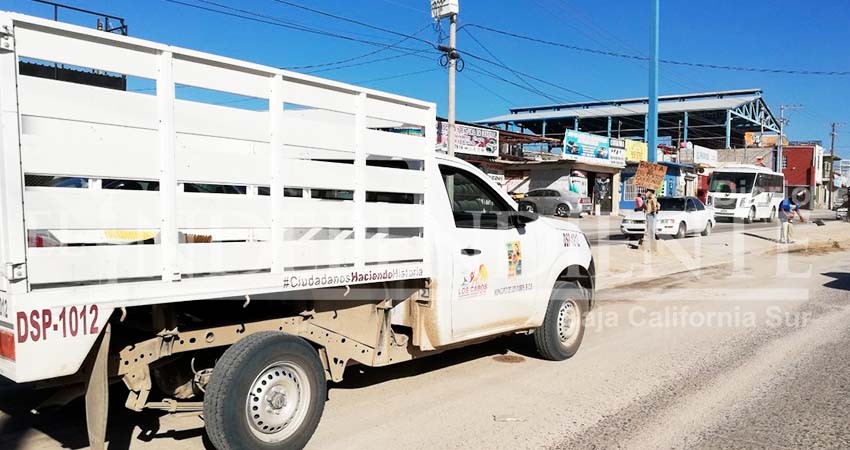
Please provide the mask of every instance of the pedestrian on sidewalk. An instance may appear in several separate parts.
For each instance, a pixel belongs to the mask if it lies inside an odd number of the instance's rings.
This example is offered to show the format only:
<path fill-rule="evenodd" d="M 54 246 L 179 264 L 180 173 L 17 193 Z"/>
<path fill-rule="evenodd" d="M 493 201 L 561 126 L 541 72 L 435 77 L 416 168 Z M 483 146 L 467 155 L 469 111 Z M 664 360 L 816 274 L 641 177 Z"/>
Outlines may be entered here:
<path fill-rule="evenodd" d="M 799 210 L 799 207 L 790 195 L 780 203 L 778 215 L 780 222 L 780 230 L 779 243 L 786 244 L 792 243 L 791 237 L 792 231 L 792 223 L 794 215 L 797 215 L 801 222 L 806 222 Z"/>
<path fill-rule="evenodd" d="M 644 207 L 646 219 L 645 238 L 648 243 L 650 251 L 655 252 L 656 250 L 656 215 L 660 209 L 660 204 L 656 199 L 654 190 L 648 190 L 646 196 L 646 201 Z"/>
<path fill-rule="evenodd" d="M 644 200 L 643 195 L 642 193 L 638 193 L 634 200 L 635 202 L 635 207 L 634 211 L 643 211 L 644 209 L 645 204 Z"/>

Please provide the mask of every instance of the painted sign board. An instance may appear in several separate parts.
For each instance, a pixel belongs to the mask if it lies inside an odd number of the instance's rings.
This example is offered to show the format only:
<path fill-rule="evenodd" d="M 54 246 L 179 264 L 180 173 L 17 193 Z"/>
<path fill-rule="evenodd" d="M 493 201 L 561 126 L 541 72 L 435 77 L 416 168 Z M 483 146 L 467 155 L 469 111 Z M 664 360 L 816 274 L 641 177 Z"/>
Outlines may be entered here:
<path fill-rule="evenodd" d="M 626 139 L 625 142 L 625 150 L 626 154 L 625 157 L 627 162 L 632 162 L 647 161 L 648 157 L 648 148 L 646 143 L 634 140 Z"/>
<path fill-rule="evenodd" d="M 664 180 L 667 170 L 667 166 L 647 162 L 645 161 L 640 161 L 634 179 L 634 185 L 645 189 L 658 190 Z"/>

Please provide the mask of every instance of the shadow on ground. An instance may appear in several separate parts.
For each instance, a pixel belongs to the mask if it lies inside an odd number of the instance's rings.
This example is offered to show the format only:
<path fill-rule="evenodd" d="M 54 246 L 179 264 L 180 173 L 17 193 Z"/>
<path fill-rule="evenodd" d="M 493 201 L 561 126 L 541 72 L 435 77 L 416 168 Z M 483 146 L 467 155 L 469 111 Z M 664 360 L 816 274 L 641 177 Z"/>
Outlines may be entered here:
<path fill-rule="evenodd" d="M 821 274 L 834 279 L 824 284 L 825 287 L 833 289 L 841 290 L 850 291 L 850 273 L 834 272 L 829 272 Z"/>

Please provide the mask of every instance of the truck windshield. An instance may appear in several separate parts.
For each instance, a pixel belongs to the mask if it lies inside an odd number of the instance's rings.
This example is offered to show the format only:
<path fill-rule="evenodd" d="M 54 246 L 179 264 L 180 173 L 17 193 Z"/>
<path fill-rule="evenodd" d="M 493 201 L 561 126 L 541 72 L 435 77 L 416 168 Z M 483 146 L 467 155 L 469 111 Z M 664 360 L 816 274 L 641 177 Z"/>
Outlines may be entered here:
<path fill-rule="evenodd" d="M 752 173 L 724 172 L 714 172 L 710 179 L 709 191 L 713 193 L 751 193 L 752 191 L 756 174 Z"/>

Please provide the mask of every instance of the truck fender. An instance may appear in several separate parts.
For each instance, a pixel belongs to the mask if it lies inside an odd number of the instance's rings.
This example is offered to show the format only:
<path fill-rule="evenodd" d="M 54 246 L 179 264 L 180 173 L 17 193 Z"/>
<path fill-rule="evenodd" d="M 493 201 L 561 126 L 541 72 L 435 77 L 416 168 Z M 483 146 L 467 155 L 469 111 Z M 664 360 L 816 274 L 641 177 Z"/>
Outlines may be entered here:
<path fill-rule="evenodd" d="M 532 317 L 532 323 L 539 325 L 542 324 L 548 305 L 550 292 L 555 285 L 556 281 L 563 280 L 579 282 L 583 286 L 591 293 L 591 307 L 592 309 L 594 296 L 593 291 L 595 287 L 595 269 L 593 259 L 589 252 L 585 255 L 577 255 L 573 252 L 565 252 L 556 261 L 552 266 L 552 270 L 543 278 L 543 284 L 540 293 L 540 301 L 535 306 Z"/>

